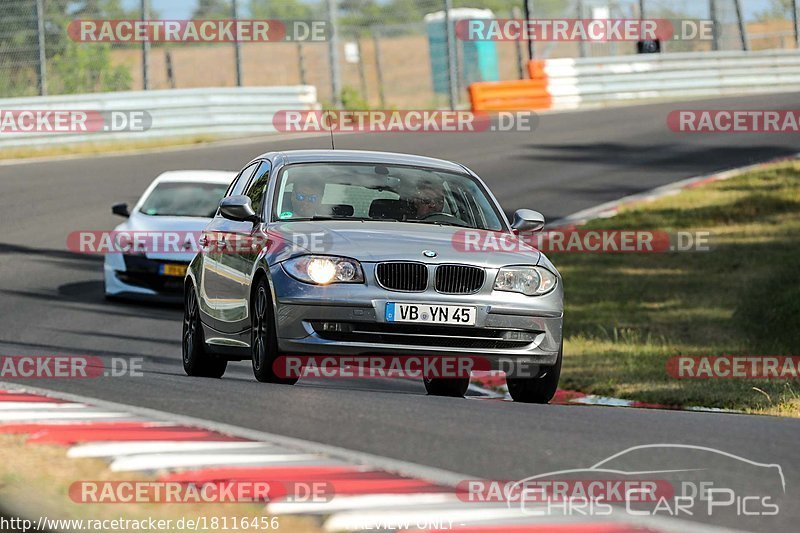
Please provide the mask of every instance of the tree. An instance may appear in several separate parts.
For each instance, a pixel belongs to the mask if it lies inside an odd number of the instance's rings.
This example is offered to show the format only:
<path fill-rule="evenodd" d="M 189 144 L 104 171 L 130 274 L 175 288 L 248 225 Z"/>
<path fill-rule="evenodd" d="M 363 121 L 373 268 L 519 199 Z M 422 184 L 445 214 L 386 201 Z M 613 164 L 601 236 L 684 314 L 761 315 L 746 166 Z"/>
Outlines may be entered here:
<path fill-rule="evenodd" d="M 193 13 L 192 18 L 197 20 L 218 19 L 232 19 L 232 0 L 198 0 L 198 4 Z"/>
<path fill-rule="evenodd" d="M 124 18 L 126 14 L 119 0 L 48 0 L 44 3 L 45 55 L 49 68 L 48 86 L 54 88 L 53 92 L 74 92 L 84 90 L 112 90 L 125 87 L 126 78 L 122 71 L 111 67 L 109 53 L 110 45 L 79 45 L 69 39 L 66 29 L 72 20 L 87 18 Z M 25 0 L 3 4 L 3 15 L 0 20 L 0 96 L 35 94 L 39 57 L 38 29 L 35 0 Z M 59 76 L 76 76 L 76 82 L 58 78 Z M 87 72 L 79 72 L 82 67 Z"/>
<path fill-rule="evenodd" d="M 307 20 L 324 15 L 322 11 L 317 12 L 309 5 L 298 0 L 250 0 L 250 12 L 252 17 L 256 19 L 304 20 Z M 324 7 L 321 2 L 318 7 Z"/>

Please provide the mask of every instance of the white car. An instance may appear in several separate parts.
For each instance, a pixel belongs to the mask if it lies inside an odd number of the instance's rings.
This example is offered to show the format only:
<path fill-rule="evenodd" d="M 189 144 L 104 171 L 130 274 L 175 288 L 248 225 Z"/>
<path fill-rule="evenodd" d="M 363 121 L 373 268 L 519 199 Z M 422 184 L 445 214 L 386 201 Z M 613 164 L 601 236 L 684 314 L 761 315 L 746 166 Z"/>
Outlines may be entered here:
<path fill-rule="evenodd" d="M 112 207 L 112 213 L 128 218 L 112 232 L 118 251 L 105 254 L 104 265 L 104 284 L 106 299 L 152 299 L 181 302 L 183 292 L 183 280 L 187 267 L 197 251 L 196 238 L 216 213 L 218 205 L 236 174 L 235 172 L 201 170 L 197 171 L 172 171 L 161 174 L 147 188 L 133 209 L 129 210 L 127 204 L 117 204 Z M 179 243 L 172 242 L 165 246 L 165 239 L 181 239 Z"/>

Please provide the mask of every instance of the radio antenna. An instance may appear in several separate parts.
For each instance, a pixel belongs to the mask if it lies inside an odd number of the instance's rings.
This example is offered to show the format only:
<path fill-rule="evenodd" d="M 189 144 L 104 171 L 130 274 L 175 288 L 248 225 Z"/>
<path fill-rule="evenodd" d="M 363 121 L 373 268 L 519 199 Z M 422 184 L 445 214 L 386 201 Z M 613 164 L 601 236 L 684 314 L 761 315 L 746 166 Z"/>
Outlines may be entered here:
<path fill-rule="evenodd" d="M 331 145 L 331 150 L 335 150 L 334 136 L 333 131 L 333 127 L 331 121 L 330 115 L 328 112 L 326 115 L 329 128 L 330 137 Z"/>

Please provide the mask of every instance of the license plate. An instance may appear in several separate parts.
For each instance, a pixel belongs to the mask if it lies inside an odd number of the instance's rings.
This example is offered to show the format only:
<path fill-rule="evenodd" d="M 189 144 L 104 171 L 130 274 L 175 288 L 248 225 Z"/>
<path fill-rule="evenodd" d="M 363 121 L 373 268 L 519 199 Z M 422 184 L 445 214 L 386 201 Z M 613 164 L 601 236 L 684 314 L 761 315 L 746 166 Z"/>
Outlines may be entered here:
<path fill-rule="evenodd" d="M 172 276 L 181 277 L 185 276 L 187 269 L 187 265 L 175 264 L 162 264 L 160 267 L 160 274 L 166 276 Z"/>
<path fill-rule="evenodd" d="M 458 325 L 476 325 L 477 308 L 473 306 L 459 306 L 386 302 L 386 322 L 403 322 Z"/>

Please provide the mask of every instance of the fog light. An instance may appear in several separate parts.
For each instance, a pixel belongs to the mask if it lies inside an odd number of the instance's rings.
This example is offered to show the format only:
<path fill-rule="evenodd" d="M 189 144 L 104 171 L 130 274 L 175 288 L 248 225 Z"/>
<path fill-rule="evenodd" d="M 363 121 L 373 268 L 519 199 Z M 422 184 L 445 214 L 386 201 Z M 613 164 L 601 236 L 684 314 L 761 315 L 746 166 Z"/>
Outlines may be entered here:
<path fill-rule="evenodd" d="M 333 322 L 322 322 L 320 325 L 322 331 L 324 332 L 347 333 L 352 332 L 352 325 L 347 323 Z"/>
<path fill-rule="evenodd" d="M 531 333 L 519 331 L 507 331 L 502 334 L 502 338 L 505 340 L 514 341 L 532 341 L 535 339 L 535 335 Z"/>

